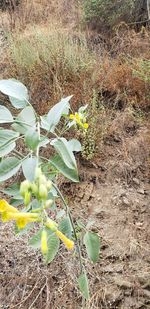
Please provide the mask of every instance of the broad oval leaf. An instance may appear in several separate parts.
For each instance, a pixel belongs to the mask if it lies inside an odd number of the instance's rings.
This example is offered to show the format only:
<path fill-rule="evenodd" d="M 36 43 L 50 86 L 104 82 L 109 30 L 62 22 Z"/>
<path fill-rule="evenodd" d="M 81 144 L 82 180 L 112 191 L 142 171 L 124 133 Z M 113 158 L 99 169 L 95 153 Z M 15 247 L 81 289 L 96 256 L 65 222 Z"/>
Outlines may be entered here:
<path fill-rule="evenodd" d="M 12 114 L 10 112 L 5 106 L 1 105 L 0 106 L 0 123 L 9 123 L 14 121 Z"/>
<path fill-rule="evenodd" d="M 8 158 L 7 158 L 1 161 L 0 166 L 0 182 L 4 181 L 10 178 L 18 172 L 21 166 L 21 161 L 15 157 L 10 157 Z"/>
<path fill-rule="evenodd" d="M 60 242 L 57 236 L 53 233 L 47 229 L 48 233 L 48 242 L 47 240 L 48 248 L 48 252 L 45 258 L 45 262 L 48 264 L 54 259 L 59 249 L 60 243 Z"/>
<path fill-rule="evenodd" d="M 35 170 L 37 166 L 37 158 L 33 157 L 34 158 L 26 158 L 22 163 L 22 167 L 23 173 L 26 179 L 30 181 L 33 181 L 34 179 L 35 174 Z"/>
<path fill-rule="evenodd" d="M 14 79 L 2 79 L 4 80 L 0 80 L 0 91 L 4 94 L 19 100 L 28 100 L 28 91 L 26 87 L 19 81 Z"/>
<path fill-rule="evenodd" d="M 79 182 L 78 172 L 77 169 L 69 169 L 65 164 L 61 157 L 58 155 L 55 156 L 48 161 L 61 173 L 67 178 L 73 181 L 74 182 Z"/>
<path fill-rule="evenodd" d="M 18 132 L 15 132 L 11 130 L 2 130 L 4 129 L 0 130 L 0 157 L 2 157 L 6 155 L 12 151 L 15 147 L 16 146 L 15 142 L 16 138 L 20 137 Z"/>
<path fill-rule="evenodd" d="M 47 264 L 51 262 L 55 257 L 57 253 L 59 248 L 60 242 L 58 238 L 53 232 L 46 228 L 47 234 L 48 238 L 47 236 L 48 251 L 46 256 L 45 257 L 45 261 Z M 41 247 L 41 239 L 42 229 L 40 229 L 29 241 L 29 245 L 31 246 L 35 249 L 40 249 Z"/>
<path fill-rule="evenodd" d="M 37 230 L 39 231 L 33 235 L 29 240 L 28 244 L 33 248 L 35 249 L 39 249 L 41 246 L 41 239 L 42 229 L 39 229 L 41 230 Z"/>
<path fill-rule="evenodd" d="M 64 218 L 60 223 L 59 226 L 59 230 L 70 239 L 71 239 L 72 233 L 72 225 L 71 227 L 70 219 L 68 217 Z"/>
<path fill-rule="evenodd" d="M 90 298 L 89 291 L 88 280 L 87 276 L 85 272 L 84 272 L 79 276 L 78 280 L 79 288 L 81 292 L 83 297 L 87 300 Z"/>
<path fill-rule="evenodd" d="M 58 138 L 54 139 L 51 143 L 51 145 L 53 145 L 55 149 L 58 153 L 64 162 L 67 167 L 71 169 L 75 169 L 77 168 L 76 165 L 76 161 L 72 150 L 69 145 L 68 141 L 64 138 Z"/>
<path fill-rule="evenodd" d="M 25 134 L 27 131 L 28 130 L 35 127 L 36 121 L 36 119 L 34 111 L 32 107 L 31 106 L 27 106 L 27 107 L 23 109 L 19 115 L 17 117 L 14 124 L 12 126 L 15 130 L 23 134 Z"/>
<path fill-rule="evenodd" d="M 72 140 L 68 141 L 69 147 L 70 145 L 70 149 L 74 152 L 80 152 L 82 150 L 81 143 L 76 139 L 70 139 Z"/>
<path fill-rule="evenodd" d="M 12 105 L 17 109 L 25 108 L 28 104 L 28 101 L 26 100 L 21 100 L 14 98 L 10 96 L 9 95 L 9 99 Z"/>
<path fill-rule="evenodd" d="M 85 236 L 84 234 L 84 238 L 83 240 L 86 247 L 86 249 L 88 256 L 93 263 L 96 263 L 98 261 L 100 248 L 100 240 L 97 234 L 96 234 L 92 232 L 86 232 Z"/>
<path fill-rule="evenodd" d="M 63 113 L 67 114 L 69 110 L 70 106 L 69 102 L 72 97 L 73 96 L 69 96 L 67 97 L 62 99 L 60 102 L 53 106 L 47 115 L 47 116 L 41 118 L 42 124 L 41 122 L 42 128 L 43 128 L 50 132 L 54 132 L 55 128 L 59 122 L 61 117 L 63 114 Z"/>
<path fill-rule="evenodd" d="M 28 130 L 25 136 L 25 141 L 27 145 L 29 148 L 30 149 L 34 151 L 37 147 L 39 143 L 39 136 L 37 131 L 35 130 L 37 129 L 32 128 Z"/>

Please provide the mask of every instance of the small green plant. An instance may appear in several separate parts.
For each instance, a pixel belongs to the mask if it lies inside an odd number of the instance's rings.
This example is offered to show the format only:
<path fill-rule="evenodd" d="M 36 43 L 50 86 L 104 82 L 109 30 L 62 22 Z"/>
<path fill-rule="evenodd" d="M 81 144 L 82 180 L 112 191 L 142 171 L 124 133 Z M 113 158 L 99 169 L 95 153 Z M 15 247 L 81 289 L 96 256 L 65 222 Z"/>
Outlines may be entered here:
<path fill-rule="evenodd" d="M 82 155 L 85 159 L 90 160 L 94 157 L 95 154 L 97 149 L 97 145 L 98 131 L 99 129 L 98 124 L 100 116 L 100 113 L 98 112 L 97 103 L 97 96 L 95 92 L 93 94 L 93 98 L 91 103 L 90 108 L 88 120 L 89 125 L 88 130 L 84 131 L 83 135 L 82 150 Z"/>
<path fill-rule="evenodd" d="M 9 204 L 5 199 L 0 200 L 0 205 L 1 221 L 6 222 L 11 220 L 15 222 L 15 233 L 26 232 L 35 225 L 39 230 L 35 233 L 29 241 L 29 245 L 36 249 L 41 249 L 43 257 L 45 263 L 50 263 L 54 258 L 59 250 L 60 240 L 64 243 L 67 249 L 73 251 L 73 255 L 78 255 L 80 270 L 78 277 L 78 283 L 84 299 L 88 300 L 89 296 L 88 280 L 85 269 L 83 255 L 82 257 L 83 245 L 86 249 L 88 257 L 95 264 L 99 258 L 100 242 L 98 235 L 90 231 L 88 226 L 82 225 L 83 229 L 81 233 L 81 227 L 73 219 L 68 206 L 64 197 L 57 186 L 56 176 L 60 173 L 71 180 L 75 182 L 79 181 L 76 161 L 74 152 L 81 151 L 81 145 L 79 141 L 75 139 L 67 140 L 61 135 L 72 126 L 77 126 L 85 132 L 88 127 L 86 120 L 86 107 L 82 107 L 79 112 L 74 114 L 70 113 L 71 107 L 69 102 L 72 96 L 67 97 L 51 108 L 47 115 L 40 117 L 35 111 L 29 101 L 29 97 L 27 89 L 23 84 L 14 79 L 0 80 L 0 91 L 4 94 L 8 96 L 12 105 L 16 110 L 21 109 L 21 111 L 13 116 L 10 110 L 3 105 L 0 105 L 0 144 L 0 182 L 4 182 L 16 174 L 22 169 L 25 180 L 19 184 L 14 183 L 9 187 L 2 190 L 1 191 L 11 197 Z M 57 153 L 49 158 L 42 157 L 41 153 L 41 148 L 49 146 Z M 17 151 L 17 144 L 19 140 L 23 141 L 25 146 L 24 150 L 25 154 Z M 58 136 L 58 126 L 62 117 L 64 117 L 63 128 Z M 57 199 L 61 199 L 63 209 L 57 206 Z M 7 123 L 7 130 L 5 125 Z M 9 124 L 11 128 L 8 128 Z"/>
<path fill-rule="evenodd" d="M 95 25 L 103 27 L 104 26 L 110 28 L 117 25 L 119 23 L 123 21 L 128 22 L 133 22 L 137 21 L 140 16 L 141 19 L 142 14 L 144 15 L 145 13 L 146 7 L 144 11 L 143 8 L 143 2 L 142 2 L 135 0 L 118 0 L 114 1 L 110 0 L 83 0 L 83 7 L 85 18 L 86 21 L 90 23 L 94 23 Z M 143 18 L 144 21 L 144 16 Z"/>

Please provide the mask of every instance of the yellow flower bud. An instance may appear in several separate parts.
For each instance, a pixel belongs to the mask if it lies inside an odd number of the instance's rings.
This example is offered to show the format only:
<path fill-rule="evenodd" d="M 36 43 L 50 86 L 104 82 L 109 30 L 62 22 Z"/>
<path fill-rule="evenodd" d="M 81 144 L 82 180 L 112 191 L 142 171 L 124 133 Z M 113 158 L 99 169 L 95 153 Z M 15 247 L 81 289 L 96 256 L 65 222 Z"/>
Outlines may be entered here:
<path fill-rule="evenodd" d="M 39 179 L 39 178 L 42 174 L 41 168 L 39 167 L 37 167 L 35 171 L 35 179 Z"/>
<path fill-rule="evenodd" d="M 47 238 L 47 234 L 46 230 L 43 230 L 41 236 L 41 251 L 44 257 L 46 255 L 48 251 Z"/>
<path fill-rule="evenodd" d="M 58 237 L 63 241 L 65 245 L 68 250 L 72 250 L 74 247 L 74 242 L 68 238 L 61 232 L 58 230 L 55 232 Z"/>
<path fill-rule="evenodd" d="M 37 187 L 36 183 L 32 183 L 31 185 L 31 189 L 32 193 L 36 196 L 38 193 L 38 185 Z"/>
<path fill-rule="evenodd" d="M 49 191 L 52 187 L 52 182 L 53 181 L 49 180 L 47 182 L 47 188 Z"/>
<path fill-rule="evenodd" d="M 43 184 L 42 183 L 39 187 L 39 193 L 38 191 L 39 195 L 39 198 L 43 200 L 46 200 L 47 198 L 48 193 L 47 190 L 46 186 Z"/>
<path fill-rule="evenodd" d="M 24 199 L 24 202 L 25 206 L 28 206 L 31 200 L 31 193 L 28 191 L 26 191 Z"/>
<path fill-rule="evenodd" d="M 57 225 L 58 227 L 57 223 L 52 220 L 48 218 L 45 224 L 46 227 L 50 229 L 50 230 L 54 232 L 57 231 Z"/>
<path fill-rule="evenodd" d="M 20 193 L 22 197 L 25 197 L 25 193 L 29 190 L 30 186 L 30 182 L 27 180 L 26 180 L 22 182 L 20 186 Z"/>
<path fill-rule="evenodd" d="M 46 201 L 44 207 L 46 209 L 51 207 L 53 203 L 53 200 L 50 199 Z"/>
<path fill-rule="evenodd" d="M 47 185 L 47 181 L 45 175 L 41 175 L 39 178 L 39 184 Z"/>

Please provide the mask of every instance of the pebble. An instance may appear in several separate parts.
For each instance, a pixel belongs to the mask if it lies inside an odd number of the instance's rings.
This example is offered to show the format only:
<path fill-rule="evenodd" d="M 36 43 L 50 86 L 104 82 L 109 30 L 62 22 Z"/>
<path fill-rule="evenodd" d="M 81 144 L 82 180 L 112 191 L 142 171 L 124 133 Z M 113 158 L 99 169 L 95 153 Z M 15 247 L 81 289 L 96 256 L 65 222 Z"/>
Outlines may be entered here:
<path fill-rule="evenodd" d="M 122 200 L 124 205 L 126 206 L 130 206 L 131 202 L 125 197 L 124 196 Z"/>
<path fill-rule="evenodd" d="M 140 185 L 140 180 L 137 178 L 133 178 L 133 180 L 134 184 L 139 185 Z"/>
<path fill-rule="evenodd" d="M 117 278 L 114 278 L 114 280 L 115 284 L 125 289 L 132 288 L 133 287 L 132 283 L 126 280 L 121 279 Z"/>
<path fill-rule="evenodd" d="M 143 188 L 139 188 L 137 191 L 137 193 L 144 195 L 145 193 Z"/>

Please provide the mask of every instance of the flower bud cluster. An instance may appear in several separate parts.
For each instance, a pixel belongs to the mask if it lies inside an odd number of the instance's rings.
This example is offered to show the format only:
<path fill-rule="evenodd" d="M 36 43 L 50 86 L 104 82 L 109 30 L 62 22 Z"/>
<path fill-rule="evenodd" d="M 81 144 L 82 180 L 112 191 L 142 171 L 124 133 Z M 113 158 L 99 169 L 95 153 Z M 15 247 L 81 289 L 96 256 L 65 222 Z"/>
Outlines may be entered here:
<path fill-rule="evenodd" d="M 20 186 L 20 193 L 23 198 L 24 198 L 24 202 L 25 206 L 28 206 L 30 204 L 32 195 L 35 198 L 39 201 L 44 201 L 45 205 L 45 208 L 49 208 L 52 205 L 53 201 L 51 200 L 47 200 L 49 191 L 52 187 L 52 182 L 45 177 L 40 168 L 37 168 L 35 173 L 35 177 L 33 182 L 31 182 L 27 180 L 23 181 Z"/>

